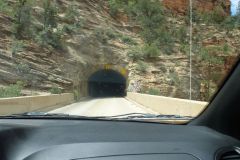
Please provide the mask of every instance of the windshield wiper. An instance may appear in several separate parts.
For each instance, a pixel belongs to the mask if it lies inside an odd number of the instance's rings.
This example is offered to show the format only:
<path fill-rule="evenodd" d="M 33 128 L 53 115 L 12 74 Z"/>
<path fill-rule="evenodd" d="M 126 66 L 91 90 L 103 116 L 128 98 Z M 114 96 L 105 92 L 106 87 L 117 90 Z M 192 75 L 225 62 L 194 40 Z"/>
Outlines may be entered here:
<path fill-rule="evenodd" d="M 73 115 L 61 113 L 56 113 L 40 112 L 24 112 L 26 113 L 14 114 L 13 114 L 5 116 L 0 116 L 0 118 L 13 118 L 11 119 L 18 118 L 23 118 L 23 119 L 27 118 L 31 119 L 31 118 L 35 119 L 33 118 L 39 119 L 37 118 L 44 119 L 62 119 L 60 118 L 67 119 L 84 119 L 88 120 L 99 119 L 105 119 L 102 117 L 93 117 L 83 116 Z"/>
<path fill-rule="evenodd" d="M 106 117 L 106 118 L 117 119 L 124 119 L 133 120 L 146 119 L 150 119 L 167 120 L 190 120 L 194 118 L 190 116 L 171 115 L 157 114 L 141 113 L 128 113 L 130 114 L 125 114 L 113 116 Z"/>
<path fill-rule="evenodd" d="M 4 117 L 53 117 L 57 116 L 60 117 L 58 116 L 63 117 L 68 117 L 69 115 L 70 114 L 55 113 L 39 112 L 24 112 L 26 113 L 13 114 L 5 116 L 1 116 Z"/>
<path fill-rule="evenodd" d="M 15 114 L 4 116 L 0 116 L 0 118 L 15 119 L 58 119 L 85 120 L 99 120 L 118 121 L 129 121 L 154 122 L 163 122 L 171 120 L 176 121 L 182 120 L 184 121 L 188 121 L 194 118 L 189 116 L 171 115 L 165 115 L 161 114 L 155 115 L 157 114 L 139 113 L 132 113 L 119 115 L 113 116 L 100 116 L 92 117 L 77 115 L 73 115 L 61 113 L 57 113 L 39 112 L 24 112 L 26 113 L 19 114 Z"/>

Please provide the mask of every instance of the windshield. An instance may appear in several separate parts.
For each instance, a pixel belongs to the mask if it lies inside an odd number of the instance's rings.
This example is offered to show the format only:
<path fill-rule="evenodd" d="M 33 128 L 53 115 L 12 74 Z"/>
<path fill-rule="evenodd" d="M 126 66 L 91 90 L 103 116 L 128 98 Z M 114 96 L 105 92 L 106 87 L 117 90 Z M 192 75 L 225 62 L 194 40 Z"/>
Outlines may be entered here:
<path fill-rule="evenodd" d="M 213 96 L 217 91 L 239 57 L 240 35 L 240 0 L 234 0 L 108 0 L 82 0 L 78 1 L 32 0 L 0 0 L 0 117 L 9 116 L 13 118 L 19 116 L 36 118 L 43 117 L 70 117 L 138 120 L 171 123 L 177 123 L 189 121 L 199 115 L 205 108 Z"/>

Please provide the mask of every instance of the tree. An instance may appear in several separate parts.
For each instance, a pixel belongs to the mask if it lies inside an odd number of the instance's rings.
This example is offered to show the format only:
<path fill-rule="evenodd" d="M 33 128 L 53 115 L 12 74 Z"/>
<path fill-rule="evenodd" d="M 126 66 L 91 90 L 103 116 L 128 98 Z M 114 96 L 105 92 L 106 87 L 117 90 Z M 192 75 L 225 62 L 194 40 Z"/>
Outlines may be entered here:
<path fill-rule="evenodd" d="M 237 27 L 240 26 L 240 0 L 238 3 L 236 15 L 236 25 Z"/>
<path fill-rule="evenodd" d="M 15 11 L 13 15 L 13 20 L 14 18 L 13 25 L 13 32 L 16 38 L 19 39 L 25 38 L 30 36 L 31 34 L 30 25 L 31 27 L 31 6 L 29 2 L 30 1 L 24 0 L 18 0 L 16 5 L 13 10 Z"/>
<path fill-rule="evenodd" d="M 173 44 L 173 40 L 167 26 L 166 19 L 164 15 L 163 7 L 161 1 L 157 0 L 109 0 L 110 11 L 111 9 L 117 12 L 117 11 L 122 10 L 126 12 L 132 20 L 137 22 L 141 27 L 141 35 L 147 45 L 148 44 L 150 47 L 153 43 L 154 44 L 166 54 L 171 54 L 172 52 Z"/>
<path fill-rule="evenodd" d="M 0 0 L 0 12 L 5 14 L 10 15 L 11 11 L 12 13 L 12 8 L 10 6 L 7 2 L 7 0 Z"/>
<path fill-rule="evenodd" d="M 240 0 L 238 3 L 236 14 L 236 16 L 240 16 Z"/>
<path fill-rule="evenodd" d="M 200 58 L 204 63 L 206 70 L 206 71 L 203 78 L 204 78 L 205 83 L 207 91 L 206 92 L 204 98 L 205 96 L 205 100 L 209 100 L 210 97 L 211 99 L 211 90 L 212 88 L 211 83 L 213 80 L 213 75 L 216 71 L 213 69 L 218 65 L 220 65 L 224 63 L 224 59 L 221 57 L 217 56 L 216 52 L 217 53 L 219 52 L 219 48 L 214 46 L 212 47 L 204 47 L 200 48 Z"/>
<path fill-rule="evenodd" d="M 43 19 L 44 29 L 49 27 L 54 28 L 57 26 L 57 19 L 56 21 L 57 15 L 57 8 L 53 3 L 52 4 L 50 0 L 44 0 L 43 3 L 43 10 L 44 8 Z"/>
<path fill-rule="evenodd" d="M 42 29 L 35 38 L 37 42 L 41 45 L 45 47 L 48 47 L 49 45 L 55 48 L 56 49 L 62 49 L 62 45 L 61 41 L 62 35 L 62 29 L 60 29 L 58 28 L 57 19 L 57 8 L 55 4 L 55 3 L 50 0 L 44 0 L 43 3 L 43 10 L 44 8 L 42 23 L 43 23 L 43 27 Z"/>
<path fill-rule="evenodd" d="M 165 18 L 163 14 L 163 11 L 161 3 L 157 0 L 149 1 L 143 0 L 139 0 L 135 2 L 137 4 L 133 5 L 132 6 L 132 14 L 134 14 L 135 15 L 137 20 L 140 24 L 141 25 L 143 30 L 147 30 L 151 33 L 155 34 L 160 27 L 165 23 Z"/>

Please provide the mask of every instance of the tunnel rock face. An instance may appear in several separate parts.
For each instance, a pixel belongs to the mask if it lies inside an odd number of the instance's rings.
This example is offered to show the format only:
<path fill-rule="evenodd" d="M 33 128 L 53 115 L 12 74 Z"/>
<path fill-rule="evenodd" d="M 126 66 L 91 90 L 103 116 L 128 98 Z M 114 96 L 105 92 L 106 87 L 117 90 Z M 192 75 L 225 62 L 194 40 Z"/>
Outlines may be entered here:
<path fill-rule="evenodd" d="M 91 75 L 88 80 L 88 92 L 90 97 L 122 97 L 126 95 L 126 78 L 122 75 L 116 71 L 112 70 L 99 70 Z"/>

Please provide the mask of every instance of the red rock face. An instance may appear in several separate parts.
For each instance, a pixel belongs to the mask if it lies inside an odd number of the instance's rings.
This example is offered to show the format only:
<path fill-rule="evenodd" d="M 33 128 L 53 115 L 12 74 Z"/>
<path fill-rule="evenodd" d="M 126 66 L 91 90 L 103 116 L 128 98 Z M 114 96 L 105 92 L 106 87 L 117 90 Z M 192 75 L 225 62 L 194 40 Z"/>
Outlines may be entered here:
<path fill-rule="evenodd" d="M 173 11 L 181 14 L 185 14 L 188 8 L 189 4 L 189 0 L 162 0 L 163 5 L 168 9 L 172 10 Z"/>
<path fill-rule="evenodd" d="M 217 6 L 222 6 L 223 10 L 224 8 L 225 15 L 230 15 L 230 10 L 231 4 L 230 0 L 193 0 L 193 7 L 198 10 L 201 11 L 206 12 L 211 11 Z M 162 0 L 163 3 L 165 7 L 174 11 L 180 14 L 184 14 L 187 12 L 189 5 L 189 0 Z"/>

